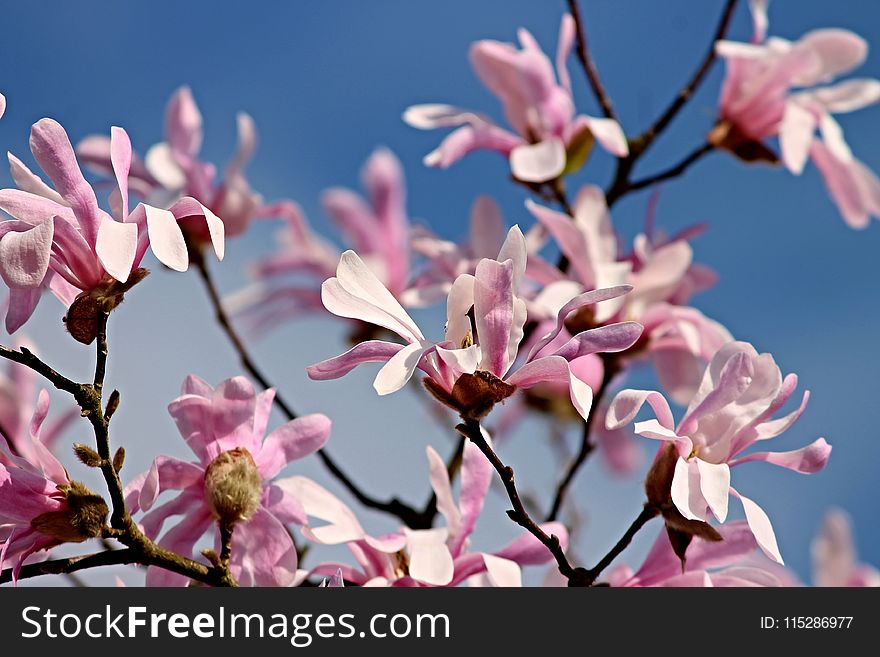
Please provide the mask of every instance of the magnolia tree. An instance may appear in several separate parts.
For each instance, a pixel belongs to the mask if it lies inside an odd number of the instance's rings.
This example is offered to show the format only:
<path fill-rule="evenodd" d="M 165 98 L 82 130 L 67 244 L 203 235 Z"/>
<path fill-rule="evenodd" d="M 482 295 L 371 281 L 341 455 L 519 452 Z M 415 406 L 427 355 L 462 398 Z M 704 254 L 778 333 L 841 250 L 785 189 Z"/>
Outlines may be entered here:
<path fill-rule="evenodd" d="M 824 468 L 832 448 L 821 436 L 792 451 L 773 450 L 773 439 L 791 429 L 809 401 L 795 374 L 783 374 L 772 355 L 737 337 L 691 304 L 692 297 L 716 283 L 714 271 L 696 262 L 690 242 L 702 225 L 668 236 L 649 225 L 628 245 L 616 231 L 611 211 L 621 197 L 679 176 L 714 150 L 759 166 L 781 165 L 797 176 L 811 160 L 849 227 L 862 228 L 880 214 L 880 179 L 856 158 L 834 116 L 880 102 L 880 80 L 845 78 L 867 57 L 864 39 L 842 29 L 816 29 L 793 42 L 770 35 L 766 0 L 749 2 L 754 31 L 748 43 L 727 38 L 737 0 L 727 0 L 706 56 L 669 106 L 640 134 L 626 133 L 591 57 L 578 4 L 569 0 L 552 58 L 524 28 L 515 43 L 476 41 L 469 53 L 474 72 L 503 108 L 505 125 L 453 104 L 421 104 L 404 109 L 403 120 L 414 128 L 446 131 L 423 164 L 446 169 L 476 150 L 497 151 L 507 162 L 484 171 L 525 187 L 532 197 L 509 228 L 492 198 L 480 197 L 473 206 L 468 240 L 459 244 L 409 220 L 402 165 L 390 150 L 377 150 L 362 169 L 365 197 L 343 188 L 324 192 L 323 206 L 350 249 L 343 251 L 314 231 L 294 201 L 264 202 L 244 174 L 257 140 L 251 117 L 238 116 L 238 150 L 225 170 L 201 159 L 202 117 L 189 88 L 178 89 L 167 106 L 164 141 L 138 154 L 124 128 L 72 142 L 62 125 L 48 117 L 33 124 L 29 147 L 41 173 L 9 154 L 14 188 L 0 190 L 0 274 L 6 286 L 5 326 L 12 338 L 0 350 L 9 367 L 0 379 L 0 560 L 3 582 L 123 563 L 146 569 L 147 585 L 391 586 L 521 585 L 523 566 L 542 566 L 545 584 L 577 586 L 779 586 L 799 583 L 783 562 L 771 518 L 733 472 L 758 460 L 809 475 Z M 333 417 L 302 411 L 269 382 L 249 353 L 244 339 L 310 314 L 345 324 L 351 347 L 339 355 L 316 352 L 306 374 L 315 382 L 337 379 L 360 367 L 375 371 L 371 404 L 412 384 L 459 439 L 448 457 L 428 446 L 425 462 L 399 465 L 426 474 L 433 494 L 424 508 L 402 502 L 391 489 L 373 498 L 330 456 Z M 158 454 L 145 473 L 130 473 L 112 421 L 129 382 L 105 386 L 113 314 L 134 286 L 147 285 L 151 258 L 173 271 L 197 270 L 223 330 L 240 358 L 241 375 L 214 383 L 190 374 L 167 409 L 193 456 L 186 460 Z M 622 537 L 590 537 L 611 547 L 595 565 L 574 558 L 562 510 L 579 504 L 567 493 L 590 455 L 599 450 L 614 471 L 631 471 L 642 439 L 657 446 L 643 485 L 644 505 Z M 581 425 L 579 449 L 541 503 L 528 501 L 504 454 L 504 437 L 528 416 Z M 635 166 L 678 114 L 718 60 L 725 70 L 714 126 L 697 149 L 654 175 L 635 177 Z M 94 347 L 94 374 L 84 381 L 70 378 L 42 359 L 21 331 L 45 295 L 62 302 L 53 309 L 72 340 Z M 225 301 L 216 289 L 210 263 L 257 219 L 282 220 L 277 249 L 252 267 L 256 280 Z M 833 510 L 813 545 L 816 585 L 878 585 L 880 573 L 856 558 L 847 516 Z M 522 531 L 512 542 L 478 551 L 471 540 L 494 480 L 509 502 L 507 515 Z M 316 480 L 281 474 L 292 462 L 316 457 L 359 505 L 353 509 Z M 569 183 L 598 147 L 616 158 L 616 172 L 607 188 Z M 400 529 L 374 537 L 357 518 L 365 509 L 392 516 Z M 657 538 L 641 565 L 622 553 L 649 523 Z M 420 328 L 411 309 L 445 305 L 444 332 Z M 656 374 L 659 391 L 627 388 L 628 373 L 647 362 Z M 590 86 L 602 116 L 580 113 L 571 90 L 576 83 Z M 85 467 L 100 471 L 107 490 L 92 490 L 78 480 Z M 71 444 L 75 423 L 89 423 L 94 440 Z M 50 385 L 66 394 L 68 404 L 50 412 Z M 79 462 L 71 472 L 56 457 L 72 448 Z M 284 425 L 271 421 L 273 406 L 287 418 Z M 740 520 L 728 520 L 731 501 Z"/>

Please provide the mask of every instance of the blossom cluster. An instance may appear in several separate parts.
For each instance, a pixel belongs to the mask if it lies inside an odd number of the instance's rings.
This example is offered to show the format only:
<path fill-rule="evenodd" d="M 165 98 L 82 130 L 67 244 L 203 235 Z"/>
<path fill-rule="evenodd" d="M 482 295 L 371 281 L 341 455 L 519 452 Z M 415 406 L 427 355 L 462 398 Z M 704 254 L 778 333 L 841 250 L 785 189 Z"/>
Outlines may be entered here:
<path fill-rule="evenodd" d="M 0 564 L 15 581 L 41 565 L 58 545 L 115 539 L 145 558 L 147 586 L 183 586 L 196 582 L 250 586 L 523 586 L 523 567 L 540 566 L 545 585 L 577 584 L 570 546 L 576 528 L 559 513 L 572 478 L 594 447 L 614 473 L 633 478 L 640 470 L 643 446 L 657 445 L 644 477 L 642 524 L 661 517 L 663 526 L 642 564 L 634 570 L 622 559 L 587 582 L 621 586 L 792 586 L 801 580 L 785 567 L 772 517 L 732 482 L 734 467 L 761 461 L 807 475 L 825 468 L 833 447 L 821 436 L 794 450 L 767 450 L 764 443 L 791 431 L 809 402 L 808 390 L 796 402 L 797 374 L 784 375 L 775 359 L 696 308 L 693 300 L 719 280 L 714 270 L 698 261 L 695 240 L 707 227 L 699 223 L 670 236 L 657 228 L 655 204 L 634 240 L 624 240 L 611 215 L 615 196 L 589 181 L 568 198 L 571 176 L 588 168 L 595 143 L 620 163 L 640 157 L 645 142 L 628 136 L 611 111 L 601 118 L 578 112 L 568 65 L 581 28 L 572 14 L 563 16 L 554 61 L 525 28 L 515 44 L 483 39 L 468 53 L 475 75 L 500 104 L 507 127 L 477 112 L 439 103 L 413 105 L 402 113 L 405 123 L 419 129 L 453 128 L 423 162 L 444 169 L 479 149 L 503 154 L 513 180 L 532 195 L 508 225 L 496 201 L 485 195 L 474 201 L 468 238 L 457 243 L 409 216 L 404 165 L 388 148 L 377 148 L 362 167 L 363 195 L 343 187 L 325 190 L 321 203 L 344 246 L 312 227 L 300 205 L 288 198 L 266 203 L 244 174 L 258 144 L 255 123 L 245 112 L 237 116 L 238 148 L 224 169 L 200 159 L 204 121 L 189 87 L 178 88 L 167 105 L 164 140 L 138 154 L 123 127 L 73 143 L 59 121 L 43 117 L 30 130 L 30 151 L 41 172 L 9 153 L 12 188 L 0 190 L 0 275 L 6 287 L 5 326 L 16 342 L 0 354 L 12 361 L 0 380 Z M 713 48 L 726 70 L 706 148 L 730 153 L 745 162 L 780 163 L 797 176 L 813 161 L 847 225 L 861 229 L 880 214 L 880 179 L 853 155 L 834 116 L 880 102 L 880 80 L 837 79 L 865 61 L 868 43 L 845 29 L 815 29 L 794 42 L 768 35 L 767 1 L 752 0 L 754 33 L 749 43 L 720 39 Z M 215 306 L 248 371 L 213 384 L 191 374 L 166 408 L 192 456 L 160 455 L 137 477 L 122 469 L 125 453 L 108 449 L 119 393 L 103 398 L 108 321 L 132 288 L 146 279 L 150 257 L 177 273 L 195 265 L 208 281 L 207 250 L 222 261 L 228 244 L 258 219 L 280 221 L 275 250 L 250 266 L 250 283 Z M 377 502 L 358 490 L 326 453 L 333 419 L 321 413 L 297 415 L 253 365 L 233 322 L 249 336 L 283 328 L 303 316 L 339 319 L 351 344 L 342 354 L 316 354 L 305 372 L 312 381 L 339 379 L 360 367 L 371 368 L 377 398 L 397 393 L 411 383 L 462 438 L 449 462 L 428 445 L 427 464 L 400 464 L 423 474 L 433 494 L 425 511 Z M 581 454 L 558 484 L 552 512 L 539 520 L 520 501 L 505 449 L 527 416 L 564 432 L 575 424 L 583 434 Z M 22 332 L 47 291 L 62 303 L 65 329 L 76 342 L 97 347 L 95 381 L 75 384 L 41 361 Z M 815 585 L 880 586 L 880 573 L 857 559 L 847 515 L 831 510 L 812 546 Z M 81 414 L 93 425 L 98 450 L 76 443 L 77 467 L 99 468 L 111 490 L 107 499 L 74 478 L 60 460 L 71 425 Z M 521 534 L 503 546 L 475 534 L 499 476 Z M 312 478 L 289 472 L 316 455 L 362 504 L 395 517 L 385 532 L 367 529 L 352 501 Z M 445 326 L 437 334 L 418 326 L 415 311 L 445 305 Z M 37 384 L 40 374 L 74 399 L 49 421 L 50 394 Z M 628 388 L 627 377 L 647 363 L 658 390 Z M 350 557 L 325 558 L 322 546 L 345 546 Z M 287 421 L 272 420 L 276 405 Z"/>

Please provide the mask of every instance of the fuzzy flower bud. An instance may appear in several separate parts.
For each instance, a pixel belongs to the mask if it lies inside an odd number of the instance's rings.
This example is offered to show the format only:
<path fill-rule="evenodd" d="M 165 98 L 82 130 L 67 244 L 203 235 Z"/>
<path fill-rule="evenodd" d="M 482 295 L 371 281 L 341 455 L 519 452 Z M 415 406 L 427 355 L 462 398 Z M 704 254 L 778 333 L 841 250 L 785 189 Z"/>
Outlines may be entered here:
<path fill-rule="evenodd" d="M 205 494 L 208 502 L 221 523 L 231 526 L 242 520 L 248 520 L 256 511 L 260 504 L 262 493 L 262 481 L 253 457 L 247 449 L 241 447 L 220 453 L 208 466 L 205 473 Z"/>

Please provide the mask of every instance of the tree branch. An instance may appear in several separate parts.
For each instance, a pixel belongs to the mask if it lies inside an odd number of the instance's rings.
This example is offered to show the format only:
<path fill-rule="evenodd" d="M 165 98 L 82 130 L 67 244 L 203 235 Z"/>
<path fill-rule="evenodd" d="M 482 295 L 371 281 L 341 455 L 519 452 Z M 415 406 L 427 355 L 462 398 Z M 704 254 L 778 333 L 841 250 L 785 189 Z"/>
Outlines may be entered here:
<path fill-rule="evenodd" d="M 678 93 L 668 107 L 646 131 L 637 137 L 628 140 L 629 156 L 618 159 L 614 179 L 606 191 L 606 198 L 609 209 L 619 199 L 631 192 L 658 181 L 653 177 L 645 179 L 634 184 L 630 182 L 630 177 L 635 165 L 659 135 L 663 132 L 692 96 L 705 78 L 716 58 L 715 43 L 724 37 L 731 23 L 737 0 L 726 0 L 723 12 L 708 49 L 693 76 Z M 678 175 L 708 151 L 698 153 L 700 148 L 685 159 L 685 165 L 677 174 L 674 166 L 663 179 L 670 178 Z"/>
<path fill-rule="evenodd" d="M 218 323 L 226 335 L 240 359 L 241 364 L 252 377 L 265 389 L 272 388 L 272 384 L 257 366 L 247 349 L 244 342 L 235 329 L 224 308 L 219 292 L 200 249 L 194 247 L 191 251 L 191 260 L 195 265 L 203 282 Z M 386 501 L 379 500 L 364 493 L 346 474 L 323 447 L 315 453 L 328 470 L 360 504 L 366 507 L 387 513 L 396 517 L 413 529 L 425 528 L 423 513 L 396 498 Z M 277 390 L 273 401 L 289 421 L 298 417 L 292 407 Z"/>
<path fill-rule="evenodd" d="M 608 118 L 618 120 L 610 98 L 601 81 L 595 64 L 589 52 L 584 28 L 579 6 L 577 0 L 568 0 L 568 5 L 576 27 L 576 54 L 586 74 L 589 83 L 602 109 L 604 115 Z"/>
<path fill-rule="evenodd" d="M 700 159 L 714 150 L 715 146 L 707 142 L 697 148 L 675 165 L 663 171 L 634 182 L 628 183 L 627 192 L 635 191 L 681 175 L 692 165 Z"/>
<path fill-rule="evenodd" d="M 719 40 L 723 39 L 731 23 L 733 14 L 737 4 L 737 0 L 727 0 L 717 27 L 709 46 L 708 50 L 697 69 L 689 81 L 679 92 L 667 108 L 639 139 L 642 143 L 641 148 L 642 153 L 646 150 L 653 140 L 666 128 L 695 92 L 709 71 L 716 58 L 715 43 Z"/>
<path fill-rule="evenodd" d="M 659 509 L 649 503 L 646 503 L 639 515 L 633 522 L 621 538 L 609 552 L 592 568 L 586 571 L 588 580 L 587 585 L 592 585 L 598 577 L 629 545 L 634 537 L 648 522 L 659 514 Z"/>
<path fill-rule="evenodd" d="M 541 542 L 550 552 L 556 561 L 560 573 L 569 580 L 569 586 L 581 585 L 587 573 L 586 569 L 573 567 L 565 555 L 558 537 L 554 535 L 548 535 L 531 517 L 526 510 L 517 490 L 513 469 L 509 466 L 505 465 L 485 439 L 478 421 L 467 418 L 463 423 L 457 425 L 456 429 L 475 444 L 491 463 L 501 479 L 513 508 L 506 513 L 511 519 L 525 529 Z"/>

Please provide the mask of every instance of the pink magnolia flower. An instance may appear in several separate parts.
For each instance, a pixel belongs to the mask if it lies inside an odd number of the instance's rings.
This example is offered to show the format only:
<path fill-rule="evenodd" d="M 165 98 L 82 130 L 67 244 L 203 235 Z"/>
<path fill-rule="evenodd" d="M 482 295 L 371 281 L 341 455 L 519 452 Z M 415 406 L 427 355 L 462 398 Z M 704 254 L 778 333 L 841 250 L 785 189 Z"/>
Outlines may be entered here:
<path fill-rule="evenodd" d="M 636 237 L 632 253 L 627 256 L 620 255 L 618 236 L 614 230 L 602 190 L 593 186 L 585 186 L 576 197 L 573 217 L 529 201 L 526 206 L 557 243 L 570 264 L 568 275 L 546 263 L 540 267 L 544 289 L 530 302 L 530 315 L 538 319 L 551 322 L 558 309 L 575 296 L 588 289 L 610 287 L 624 284 L 632 286 L 631 293 L 598 304 L 593 312 L 569 322 L 569 327 L 583 328 L 605 324 L 612 321 L 631 320 L 641 323 L 645 329 L 634 353 L 644 352 L 653 360 L 664 387 L 677 402 L 684 403 L 693 395 L 705 365 L 722 345 L 732 340 L 727 329 L 687 305 L 692 295 L 713 285 L 717 277 L 709 268 L 693 262 L 693 252 L 687 240 L 702 229 L 698 225 L 669 238 L 654 234 L 652 213 L 645 232 Z"/>
<path fill-rule="evenodd" d="M 49 118 L 38 121 L 32 128 L 30 143 L 32 153 L 56 188 L 51 188 L 14 156 L 9 156 L 12 175 L 19 189 L 0 189 L 0 208 L 15 219 L 0 223 L 0 275 L 11 290 L 5 324 L 10 334 L 27 321 L 35 309 L 45 285 L 69 308 L 68 329 L 76 339 L 89 344 L 94 338 L 95 304 L 111 309 L 120 302 L 125 291 L 146 275 L 139 267 L 148 245 L 163 264 L 180 271 L 186 269 L 188 262 L 184 239 L 176 221 L 186 217 L 202 216 L 212 232 L 218 257 L 223 256 L 223 223 L 192 198 L 183 198 L 168 211 L 141 204 L 129 213 L 128 173 L 131 163 L 131 148 L 128 136 L 123 129 L 114 127 L 111 132 L 112 156 L 117 185 L 111 200 L 113 216 L 99 208 L 94 191 L 82 175 L 67 134 L 59 123 Z"/>
<path fill-rule="evenodd" d="M 223 219 L 226 236 L 233 237 L 242 234 L 256 217 L 275 216 L 279 208 L 264 205 L 261 196 L 252 191 L 243 171 L 257 147 L 257 132 L 252 118 L 244 112 L 237 114 L 238 142 L 237 151 L 225 170 L 222 180 L 217 180 L 217 166 L 198 159 L 203 139 L 202 116 L 189 88 L 183 85 L 174 93 L 167 106 L 165 121 L 165 141 L 152 145 L 144 159 L 134 156 L 128 175 L 131 189 L 148 202 L 159 207 L 170 207 L 182 197 L 192 197 Z M 113 174 L 111 143 L 104 136 L 90 136 L 78 144 L 77 151 L 83 162 L 97 172 L 106 175 Z M 214 235 L 210 225 L 206 227 L 203 222 L 185 221 L 182 225 L 189 239 L 198 244 L 214 243 Z"/>
<path fill-rule="evenodd" d="M 529 533 L 525 533 L 504 548 L 494 553 L 470 552 L 470 537 L 482 510 L 492 477 L 492 467 L 476 446 L 469 442 L 465 444 L 461 474 L 461 490 L 456 503 L 444 461 L 431 447 L 427 448 L 431 483 L 437 497 L 439 511 L 446 521 L 446 527 L 421 530 L 402 529 L 379 538 L 369 537 L 349 509 L 329 492 L 307 479 L 295 477 L 277 482 L 301 502 L 308 515 L 327 524 L 311 523 L 302 529 L 308 539 L 321 544 L 347 544 L 359 565 L 331 563 L 320 564 L 310 573 L 325 576 L 341 571 L 345 580 L 363 586 L 456 586 L 466 581 L 473 585 L 487 583 L 492 586 L 521 586 L 521 566 L 545 564 L 553 559 L 549 551 Z M 558 536 L 564 548 L 569 535 L 560 523 L 547 523 L 541 528 Z"/>
<path fill-rule="evenodd" d="M 419 291 L 410 287 L 410 222 L 406 209 L 406 186 L 401 163 L 390 150 L 382 148 L 374 151 L 360 172 L 367 199 L 348 189 L 332 188 L 323 193 L 323 204 L 325 211 L 353 249 L 357 251 L 373 273 L 404 306 L 421 305 Z M 278 235 L 279 250 L 252 267 L 258 282 L 230 299 L 233 311 L 244 316 L 260 331 L 285 319 L 322 309 L 319 283 L 333 276 L 341 254 L 338 248 L 312 230 L 298 205 L 288 202 L 285 216 L 287 223 Z"/>
<path fill-rule="evenodd" d="M 102 498 L 88 490 L 83 484 L 70 480 L 67 472 L 41 439 L 41 428 L 48 414 L 50 402 L 48 392 L 42 389 L 25 437 L 21 435 L 14 454 L 4 440 L 0 440 L 0 570 L 6 561 L 14 561 L 14 579 L 18 576 L 21 566 L 34 555 L 66 542 L 79 542 L 102 535 L 108 510 Z"/>
<path fill-rule="evenodd" d="M 194 463 L 167 456 L 157 456 L 149 470 L 126 487 L 126 503 L 131 513 L 146 511 L 141 521 L 144 533 L 153 540 L 159 536 L 166 521 L 173 516 L 182 516 L 181 521 L 161 536 L 160 544 L 180 554 L 191 555 L 196 543 L 216 522 L 233 524 L 231 571 L 241 585 L 287 586 L 295 579 L 297 564 L 296 548 L 285 526 L 290 523 L 303 524 L 306 518 L 300 502 L 271 480 L 288 464 L 313 453 L 324 445 L 330 432 L 330 419 L 320 414 L 304 416 L 277 428 L 264 438 L 274 398 L 274 389 L 257 394 L 248 380 L 242 377 L 228 379 L 215 388 L 195 376 L 189 376 L 183 383 L 181 396 L 169 404 L 169 411 L 188 445 L 199 459 Z M 149 568 L 146 584 L 155 586 L 182 585 L 186 579 L 169 571 Z M 181 491 L 175 498 L 153 508 L 159 494 L 169 490 Z"/>
<path fill-rule="evenodd" d="M 575 40 L 575 25 L 571 15 L 564 15 L 561 25 L 555 72 L 553 65 L 532 35 L 525 29 L 519 29 L 520 50 L 511 44 L 488 40 L 476 42 L 470 50 L 471 63 L 482 82 L 502 103 L 505 115 L 515 133 L 502 128 L 486 117 L 453 106 L 436 104 L 416 105 L 407 109 L 403 118 L 411 126 L 422 129 L 457 127 L 425 160 L 426 165 L 446 168 L 470 152 L 481 149 L 495 150 L 509 159 L 512 173 L 518 180 L 540 183 L 556 179 L 579 168 L 595 139 L 614 156 L 622 157 L 628 154 L 627 140 L 616 120 L 581 115 L 576 116 L 569 75 L 565 64 Z"/>
<path fill-rule="evenodd" d="M 751 530 L 745 521 L 736 521 L 719 528 L 723 541 L 708 541 L 697 538 L 687 548 L 684 569 L 680 559 L 675 553 L 664 532 L 660 534 L 638 571 L 634 572 L 626 566 L 617 567 L 609 576 L 609 585 L 629 587 L 777 587 L 785 585 L 774 573 L 772 569 L 745 561 L 748 556 L 754 554 L 758 547 Z"/>
<path fill-rule="evenodd" d="M 798 376 L 789 373 L 784 379 L 771 354 L 760 354 L 747 342 L 732 342 L 720 349 L 710 363 L 699 388 L 678 426 L 674 426 L 672 413 L 665 399 L 658 392 L 628 389 L 620 392 L 612 402 L 606 421 L 608 428 L 618 428 L 633 421 L 644 403 L 650 404 L 657 418 L 635 423 L 635 433 L 663 442 L 657 456 L 668 455 L 674 460 L 670 485 L 671 502 L 686 520 L 707 522 L 711 516 L 723 523 L 727 517 L 729 495 L 740 498 L 749 525 L 761 549 L 771 558 L 782 563 L 775 536 L 768 516 L 754 501 L 742 495 L 731 486 L 731 468 L 750 461 L 763 461 L 806 474 L 817 472 L 824 467 L 832 448 L 823 437 L 803 448 L 787 452 L 761 452 L 743 453 L 758 442 L 778 436 L 790 427 L 804 410 L 810 393 L 805 392 L 800 407 L 788 415 L 777 419 L 772 417 L 794 393 Z"/>
<path fill-rule="evenodd" d="M 37 394 L 36 385 L 37 374 L 30 368 L 8 360 L 6 372 L 0 374 L 0 435 L 4 439 L 11 452 L 33 463 L 39 462 L 33 447 L 31 420 L 37 410 L 33 400 Z M 51 451 L 61 434 L 80 413 L 80 408 L 72 405 L 69 409 L 41 431 L 41 444 Z M 37 404 L 42 403 L 45 391 L 40 391 Z M 5 461 L 0 453 L 0 463 L 14 465 Z"/>
<path fill-rule="evenodd" d="M 812 546 L 813 568 L 813 585 L 824 587 L 880 587 L 880 571 L 872 566 L 859 563 L 853 541 L 851 522 L 847 514 L 835 508 L 825 515 L 820 533 L 814 540 Z"/>
<path fill-rule="evenodd" d="M 7 102 L 5 97 L 1 92 L 0 95 L 0 117 L 1 119 L 4 114 L 6 109 Z"/>
<path fill-rule="evenodd" d="M 745 160 L 776 160 L 776 156 L 763 142 L 770 137 L 778 136 L 783 164 L 793 173 L 799 176 L 809 158 L 817 165 L 832 197 L 846 222 L 853 228 L 867 227 L 870 215 L 880 216 L 880 180 L 853 155 L 833 114 L 851 112 L 880 101 L 880 81 L 873 79 L 850 79 L 833 85 L 819 86 L 855 68 L 865 60 L 868 46 L 862 38 L 846 30 L 826 29 L 809 32 L 795 43 L 775 37 L 766 40 L 766 7 L 759 4 L 755 17 L 756 32 L 751 44 L 719 40 L 715 50 L 727 61 L 727 74 L 721 92 L 719 122 L 710 134 L 710 143 L 728 150 Z"/>
<path fill-rule="evenodd" d="M 624 286 L 585 293 L 577 297 L 560 309 L 555 326 L 532 348 L 520 367 L 511 370 L 517 358 L 527 313 L 525 303 L 517 294 L 526 266 L 526 250 L 522 232 L 515 226 L 508 234 L 497 260 L 483 259 L 477 266 L 475 275 L 463 275 L 457 278 L 449 294 L 445 340 L 439 343 L 429 342 L 397 301 L 352 250 L 343 254 L 335 276 L 322 285 L 322 297 L 325 307 L 332 313 L 381 326 L 399 335 L 406 344 L 374 340 L 360 343 L 344 354 L 309 367 L 306 371 L 313 380 L 337 379 L 364 362 L 384 362 L 373 384 L 379 395 L 392 393 L 404 386 L 418 367 L 427 375 L 424 384 L 437 399 L 467 417 L 481 418 L 490 411 L 494 404 L 507 398 L 519 388 L 526 389 L 541 383 L 556 382 L 567 386 L 574 406 L 584 418 L 588 415 L 592 399 L 590 387 L 571 372 L 570 361 L 598 351 L 620 351 L 632 345 L 639 337 L 642 327 L 634 322 L 626 322 L 579 333 L 551 353 L 538 358 L 538 353 L 559 334 L 567 317 L 580 308 L 625 294 L 630 289 Z"/>

